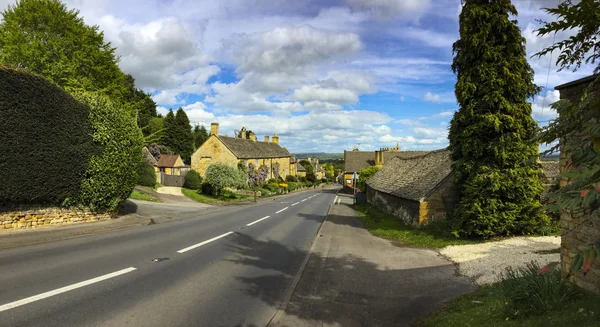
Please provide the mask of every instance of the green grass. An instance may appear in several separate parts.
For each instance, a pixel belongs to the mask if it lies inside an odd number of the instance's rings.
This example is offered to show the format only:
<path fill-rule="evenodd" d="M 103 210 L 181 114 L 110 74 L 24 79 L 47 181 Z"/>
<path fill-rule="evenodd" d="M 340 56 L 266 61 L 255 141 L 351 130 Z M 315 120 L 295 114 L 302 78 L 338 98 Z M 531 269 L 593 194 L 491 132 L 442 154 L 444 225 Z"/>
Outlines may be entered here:
<path fill-rule="evenodd" d="M 396 241 L 404 245 L 431 248 L 439 248 L 451 245 L 459 245 L 479 243 L 482 240 L 472 240 L 458 239 L 451 235 L 449 227 L 444 222 L 434 223 L 418 228 L 405 224 L 400 218 L 387 214 L 370 205 L 354 205 L 359 218 L 370 233 L 376 236 Z"/>
<path fill-rule="evenodd" d="M 134 190 L 131 194 L 130 197 L 130 199 L 141 200 L 155 202 L 160 202 L 159 200 L 145 193 Z"/>
<path fill-rule="evenodd" d="M 212 195 L 208 195 L 199 193 L 195 190 L 190 189 L 182 188 L 182 193 L 189 198 L 195 201 L 202 203 L 210 204 L 229 203 L 245 201 L 251 198 L 250 197 L 239 195 L 234 196 L 236 197 L 229 197 L 221 196 L 217 197 Z"/>
<path fill-rule="evenodd" d="M 579 327 L 590 326 L 599 326 L 600 316 L 600 297 L 586 293 L 579 299 L 570 301 L 560 309 L 539 315 L 535 315 L 524 317 L 508 317 L 505 312 L 503 299 L 501 293 L 496 285 L 484 287 L 475 292 L 461 296 L 448 303 L 445 307 L 419 322 L 418 326 L 427 327 L 515 327 L 519 326 L 538 327 L 558 326 L 563 327 L 575 326 Z"/>

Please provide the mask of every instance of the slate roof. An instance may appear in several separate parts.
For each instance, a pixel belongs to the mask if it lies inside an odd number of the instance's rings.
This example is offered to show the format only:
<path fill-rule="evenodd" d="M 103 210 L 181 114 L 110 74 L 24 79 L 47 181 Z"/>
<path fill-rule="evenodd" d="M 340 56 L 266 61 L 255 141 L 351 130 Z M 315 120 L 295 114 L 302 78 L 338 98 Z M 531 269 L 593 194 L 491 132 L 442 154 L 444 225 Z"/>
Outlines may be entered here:
<path fill-rule="evenodd" d="M 450 151 L 446 149 L 442 149 L 429 152 L 420 156 L 415 156 L 408 158 L 396 157 L 384 164 L 382 168 L 367 181 L 367 185 L 375 190 L 393 195 L 402 198 L 418 201 L 427 195 L 443 180 L 451 174 L 451 158 Z"/>
<path fill-rule="evenodd" d="M 277 144 L 270 142 L 253 141 L 249 139 L 236 138 L 224 136 L 218 136 L 218 137 L 228 149 L 232 151 L 235 156 L 239 159 L 268 158 L 272 158 L 291 157 L 291 154 L 284 148 Z"/>
<path fill-rule="evenodd" d="M 296 168 L 297 172 L 306 172 L 306 170 L 300 163 L 296 163 Z"/>
<path fill-rule="evenodd" d="M 156 166 L 160 168 L 169 167 L 175 167 L 175 164 L 180 155 L 172 154 L 161 154 L 161 155 Z"/>
<path fill-rule="evenodd" d="M 344 151 L 344 170 L 347 172 L 358 172 L 361 170 L 369 167 L 375 165 L 375 151 Z M 408 158 L 425 155 L 428 151 L 405 151 L 395 152 L 389 151 L 391 152 L 383 152 L 384 160 L 384 167 L 391 160 L 396 157 Z"/>

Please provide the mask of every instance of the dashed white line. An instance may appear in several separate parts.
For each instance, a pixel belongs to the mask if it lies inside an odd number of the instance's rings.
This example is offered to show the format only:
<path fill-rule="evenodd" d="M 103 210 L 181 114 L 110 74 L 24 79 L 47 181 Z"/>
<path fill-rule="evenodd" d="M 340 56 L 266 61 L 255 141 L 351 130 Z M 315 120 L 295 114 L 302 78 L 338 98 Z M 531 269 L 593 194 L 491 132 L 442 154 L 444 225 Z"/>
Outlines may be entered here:
<path fill-rule="evenodd" d="M 288 209 L 288 207 L 286 207 L 276 212 L 277 213 L 279 213 L 283 211 Z"/>
<path fill-rule="evenodd" d="M 50 291 L 9 303 L 0 306 L 0 312 L 4 311 L 20 306 L 50 297 L 95 283 L 134 271 L 137 268 L 131 267 L 124 269 L 111 273 L 94 278 L 74 284 Z"/>
<path fill-rule="evenodd" d="M 266 216 L 262 218 L 248 224 L 245 226 L 252 226 L 252 225 L 264 220 L 270 218 L 270 216 Z"/>
<path fill-rule="evenodd" d="M 204 245 L 219 239 L 227 236 L 234 233 L 231 231 L 226 233 L 210 239 L 205 241 L 188 247 L 177 251 L 179 253 L 183 253 L 193 249 Z"/>
<path fill-rule="evenodd" d="M 306 198 L 302 200 L 300 201 L 303 202 L 307 200 L 309 198 Z"/>
<path fill-rule="evenodd" d="M 297 202 L 295 203 L 294 203 L 290 206 L 294 206 L 300 203 L 301 202 Z"/>

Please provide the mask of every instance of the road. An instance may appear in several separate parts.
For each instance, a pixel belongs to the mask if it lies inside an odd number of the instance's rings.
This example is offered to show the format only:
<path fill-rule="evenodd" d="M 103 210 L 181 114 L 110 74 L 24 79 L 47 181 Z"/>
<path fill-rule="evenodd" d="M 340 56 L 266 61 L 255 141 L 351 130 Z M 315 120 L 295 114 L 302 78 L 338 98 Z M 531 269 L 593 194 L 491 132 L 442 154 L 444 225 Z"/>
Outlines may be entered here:
<path fill-rule="evenodd" d="M 221 211 L 161 224 L 97 235 L 0 251 L 0 326 L 266 326 L 280 305 L 301 265 L 330 206 L 334 202 L 336 190 L 316 190 L 289 195 L 273 201 L 251 205 L 226 207 Z"/>

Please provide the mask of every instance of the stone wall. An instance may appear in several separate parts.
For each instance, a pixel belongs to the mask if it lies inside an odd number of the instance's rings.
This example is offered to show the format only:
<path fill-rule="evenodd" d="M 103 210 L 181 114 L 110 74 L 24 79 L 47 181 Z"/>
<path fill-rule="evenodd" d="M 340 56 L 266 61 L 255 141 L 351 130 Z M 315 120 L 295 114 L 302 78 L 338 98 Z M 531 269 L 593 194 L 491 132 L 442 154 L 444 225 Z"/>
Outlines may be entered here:
<path fill-rule="evenodd" d="M 561 227 L 562 231 L 561 244 L 561 259 L 562 257 L 561 269 L 563 273 L 563 277 L 566 277 L 571 265 L 574 256 L 580 249 L 589 243 L 600 240 L 600 212 L 597 211 L 591 214 L 562 212 L 561 217 Z M 589 291 L 600 294 L 600 262 L 596 262 L 588 273 L 584 276 L 582 272 L 579 272 L 569 278 L 574 283 Z"/>
<path fill-rule="evenodd" d="M 367 189 L 367 202 L 387 213 L 400 218 L 406 223 L 410 225 L 417 226 L 419 225 L 420 208 L 420 202 L 399 198 L 389 194 L 377 191 L 369 187 Z"/>
<path fill-rule="evenodd" d="M 97 214 L 93 213 L 88 210 L 74 209 L 66 209 L 54 207 L 32 206 L 23 206 L 9 209 L 0 212 L 0 230 L 6 230 L 25 229 L 38 228 L 46 226 L 70 224 L 92 222 L 111 219 L 111 214 Z"/>
<path fill-rule="evenodd" d="M 450 174 L 429 194 L 421 204 L 421 208 L 419 218 L 419 224 L 435 221 L 440 221 L 446 219 L 447 214 L 451 212 L 457 202 L 457 196 L 452 182 L 453 175 Z"/>
<path fill-rule="evenodd" d="M 191 157 L 191 168 L 204 177 L 208 166 L 215 163 L 226 164 L 237 168 L 238 160 L 235 156 L 218 138 L 211 135 L 208 140 L 201 145 L 201 147 L 194 152 Z"/>

